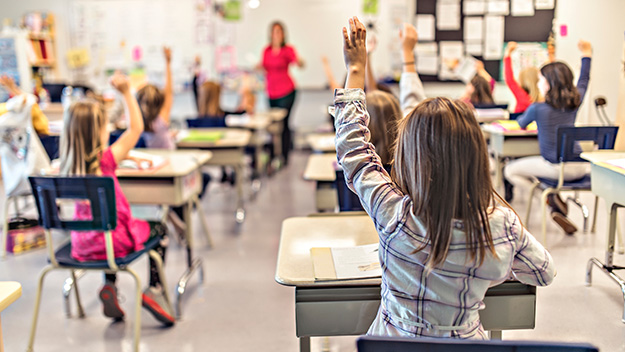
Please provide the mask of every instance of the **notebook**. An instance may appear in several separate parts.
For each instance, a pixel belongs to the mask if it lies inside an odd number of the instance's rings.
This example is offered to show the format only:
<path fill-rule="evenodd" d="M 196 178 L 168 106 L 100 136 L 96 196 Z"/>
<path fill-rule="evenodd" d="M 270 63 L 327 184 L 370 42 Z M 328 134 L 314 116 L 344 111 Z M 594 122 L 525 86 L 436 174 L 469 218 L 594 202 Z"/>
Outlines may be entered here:
<path fill-rule="evenodd" d="M 350 247 L 318 247 L 310 249 L 313 266 L 315 281 L 349 280 L 381 277 L 382 270 L 381 269 L 378 254 L 379 243 Z"/>

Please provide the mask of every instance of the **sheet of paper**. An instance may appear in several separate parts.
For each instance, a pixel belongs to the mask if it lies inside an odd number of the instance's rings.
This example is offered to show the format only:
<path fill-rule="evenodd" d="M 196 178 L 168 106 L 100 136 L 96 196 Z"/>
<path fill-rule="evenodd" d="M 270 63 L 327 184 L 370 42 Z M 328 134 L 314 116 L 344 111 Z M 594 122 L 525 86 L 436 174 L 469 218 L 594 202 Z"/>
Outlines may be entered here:
<path fill-rule="evenodd" d="M 436 14 L 437 30 L 459 30 L 461 26 L 460 6 L 460 2 L 442 2 L 437 2 Z"/>
<path fill-rule="evenodd" d="M 434 15 L 429 15 L 416 15 L 416 28 L 418 35 L 419 41 L 435 41 L 435 19 Z"/>
<path fill-rule="evenodd" d="M 354 247 L 336 248 L 331 248 L 337 279 L 350 279 L 372 277 L 377 277 L 381 276 L 382 271 L 380 266 L 378 253 L 379 243 Z"/>
<path fill-rule="evenodd" d="M 545 10 L 554 9 L 555 4 L 555 0 L 535 0 L 535 8 L 538 10 Z"/>
<path fill-rule="evenodd" d="M 415 48 L 416 66 L 417 72 L 421 74 L 434 75 L 438 73 L 439 64 L 438 57 L 438 43 L 418 43 Z"/>
<path fill-rule="evenodd" d="M 465 0 L 463 3 L 463 11 L 464 15 L 481 15 L 485 14 L 486 8 L 486 2 L 483 0 Z"/>
<path fill-rule="evenodd" d="M 509 15 L 510 5 L 508 0 L 492 0 L 488 2 L 487 3 L 487 14 L 494 15 Z"/>
<path fill-rule="evenodd" d="M 483 41 L 483 17 L 464 17 L 464 41 Z"/>
<path fill-rule="evenodd" d="M 465 52 L 468 54 L 475 56 L 482 56 L 483 50 L 483 43 L 481 42 L 465 42 Z"/>
<path fill-rule="evenodd" d="M 464 56 L 464 47 L 463 42 L 459 41 L 447 41 L 445 42 L 440 42 L 440 64 L 439 79 L 444 80 L 452 80 L 457 78 L 454 72 L 461 60 Z"/>
<path fill-rule="evenodd" d="M 471 81 L 477 72 L 476 67 L 476 60 L 474 57 L 466 55 L 460 61 L 457 67 L 454 71 L 454 73 L 457 78 L 465 83 L 467 83 Z"/>
<path fill-rule="evenodd" d="M 533 0 L 511 0 L 511 12 L 512 16 L 534 16 L 535 12 Z"/>
<path fill-rule="evenodd" d="M 505 20 L 503 16 L 485 16 L 485 30 L 484 49 L 483 58 L 486 60 L 498 60 L 502 58 L 503 54 L 504 34 Z"/>

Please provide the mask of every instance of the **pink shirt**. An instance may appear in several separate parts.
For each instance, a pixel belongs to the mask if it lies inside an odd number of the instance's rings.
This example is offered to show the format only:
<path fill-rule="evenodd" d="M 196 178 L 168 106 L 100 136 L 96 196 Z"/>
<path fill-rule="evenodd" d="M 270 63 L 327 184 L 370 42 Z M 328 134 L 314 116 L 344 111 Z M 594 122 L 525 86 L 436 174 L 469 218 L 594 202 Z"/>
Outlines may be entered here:
<path fill-rule="evenodd" d="M 150 231 L 149 224 L 145 221 L 132 218 L 130 207 L 128 202 L 122 191 L 115 173 L 117 166 L 110 148 L 103 152 L 100 162 L 100 167 L 102 172 L 102 176 L 113 177 L 116 198 L 117 220 L 117 226 L 112 232 L 115 257 L 122 257 L 141 249 L 149 237 Z M 106 250 L 104 233 L 97 231 L 91 231 L 81 232 L 71 231 L 72 253 L 72 257 L 80 261 L 106 260 Z M 76 205 L 75 220 L 92 219 L 92 214 L 89 204 L 83 202 Z"/>
<path fill-rule="evenodd" d="M 288 45 L 284 45 L 276 55 L 270 46 L 267 46 L 264 51 L 262 65 L 266 72 L 266 82 L 268 95 L 270 99 L 277 99 L 285 96 L 291 93 L 295 88 L 294 82 L 289 74 L 289 65 L 296 62 L 297 56 L 295 49 Z"/>

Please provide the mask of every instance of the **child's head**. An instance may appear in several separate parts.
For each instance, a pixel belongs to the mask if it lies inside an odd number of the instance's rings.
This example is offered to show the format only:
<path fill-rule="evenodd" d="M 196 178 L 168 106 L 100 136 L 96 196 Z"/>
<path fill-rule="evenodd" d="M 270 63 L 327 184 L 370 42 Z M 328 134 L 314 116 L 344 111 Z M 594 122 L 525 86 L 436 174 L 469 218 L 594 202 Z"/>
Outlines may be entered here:
<path fill-rule="evenodd" d="M 392 174 L 394 180 L 403 193 L 412 199 L 414 206 L 414 212 L 423 222 L 431 248 L 426 265 L 431 269 L 445 261 L 451 239 L 453 220 L 461 220 L 466 234 L 472 259 L 478 258 L 480 263 L 484 258 L 487 247 L 492 251 L 492 240 L 488 220 L 489 207 L 493 204 L 493 189 L 491 181 L 487 147 L 477 120 L 469 106 L 459 101 L 452 101 L 446 98 L 435 98 L 423 100 L 406 118 L 400 120 Z"/>
<path fill-rule="evenodd" d="M 249 114 L 253 114 L 255 109 L 256 103 L 256 97 L 253 91 L 246 87 L 242 89 L 241 88 L 240 95 L 241 99 L 240 100 L 239 108 L 243 110 L 247 113 Z"/>
<path fill-rule="evenodd" d="M 529 67 L 522 70 L 519 75 L 519 81 L 521 88 L 527 92 L 530 97 L 532 102 L 537 102 L 542 100 L 542 96 L 538 87 L 539 75 L 539 70 L 534 67 Z"/>
<path fill-rule="evenodd" d="M 137 92 L 137 99 L 144 121 L 144 128 L 146 132 L 152 132 L 152 124 L 157 118 L 164 103 L 165 97 L 162 91 L 157 87 L 151 84 L 147 84 Z"/>
<path fill-rule="evenodd" d="M 470 81 L 468 89 L 470 93 L 470 99 L 471 103 L 475 105 L 488 104 L 494 104 L 494 100 L 492 94 L 489 82 L 483 77 L 478 74 L 476 74 Z"/>
<path fill-rule="evenodd" d="M 94 100 L 84 100 L 72 104 L 69 110 L 64 117 L 64 124 L 63 131 L 60 142 L 60 154 L 61 158 L 60 171 L 60 175 L 86 175 L 95 174 L 99 171 L 101 154 L 104 148 L 108 144 L 107 117 L 103 105 Z"/>
<path fill-rule="evenodd" d="M 402 116 L 399 102 L 395 96 L 387 92 L 376 90 L 366 94 L 367 107 L 370 117 L 370 123 L 371 143 L 376 147 L 376 153 L 380 156 L 381 160 L 384 165 L 391 164 L 393 157 L 393 152 L 394 144 L 397 134 L 397 122 Z"/>
<path fill-rule="evenodd" d="M 578 108 L 581 102 L 581 98 L 579 93 L 573 82 L 573 73 L 567 65 L 561 62 L 554 62 L 546 65 L 540 69 L 539 88 L 545 99 L 546 103 L 557 109 L 570 110 Z"/>
<path fill-rule="evenodd" d="M 221 86 L 217 83 L 210 81 L 206 81 L 208 82 L 204 82 L 200 88 L 200 93 L 199 112 L 200 116 L 210 116 L 214 117 L 223 115 L 223 112 L 220 107 L 220 100 Z"/>

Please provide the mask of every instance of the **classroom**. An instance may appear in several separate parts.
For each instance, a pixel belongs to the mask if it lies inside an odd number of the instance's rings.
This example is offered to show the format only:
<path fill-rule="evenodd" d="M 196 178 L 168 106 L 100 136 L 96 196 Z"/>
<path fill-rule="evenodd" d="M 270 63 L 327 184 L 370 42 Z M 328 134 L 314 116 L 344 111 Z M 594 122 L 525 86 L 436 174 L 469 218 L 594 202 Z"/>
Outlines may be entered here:
<path fill-rule="evenodd" d="M 0 2 L 0 290 L 0 351 L 280 351 L 323 352 L 444 351 L 610 352 L 625 350 L 625 240 L 625 117 L 625 2 L 621 0 L 21 0 Z"/>

